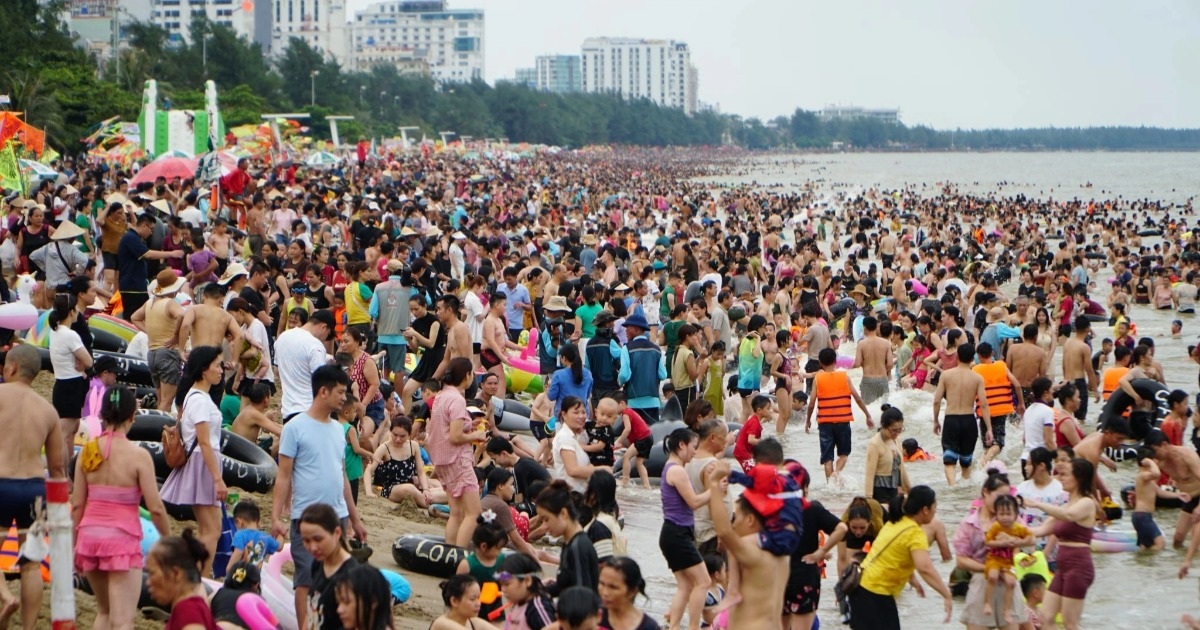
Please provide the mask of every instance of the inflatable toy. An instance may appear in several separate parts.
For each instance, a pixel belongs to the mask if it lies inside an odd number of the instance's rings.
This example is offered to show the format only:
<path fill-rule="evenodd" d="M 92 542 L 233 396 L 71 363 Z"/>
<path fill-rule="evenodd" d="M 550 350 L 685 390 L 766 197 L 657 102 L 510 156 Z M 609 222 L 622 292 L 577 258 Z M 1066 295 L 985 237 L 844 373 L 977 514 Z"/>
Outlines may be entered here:
<path fill-rule="evenodd" d="M 223 479 L 227 486 L 240 488 L 252 492 L 263 493 L 268 492 L 273 488 L 277 471 L 277 465 L 270 455 L 255 444 L 227 430 L 221 430 L 221 444 Z M 171 415 L 158 411 L 141 411 L 136 415 L 127 437 L 149 452 L 155 464 L 156 477 L 164 480 L 172 471 L 163 458 L 161 440 L 163 428 L 175 422 Z"/>
<path fill-rule="evenodd" d="M 1178 509 L 1182 507 L 1183 503 L 1178 497 L 1170 498 L 1156 496 L 1155 509 Z M 1121 496 L 1126 508 L 1131 510 L 1135 508 L 1136 497 L 1135 495 L 1136 489 L 1134 485 L 1127 485 L 1121 488 Z M 1174 492 L 1177 490 L 1173 487 L 1165 486 L 1162 489 Z"/>
<path fill-rule="evenodd" d="M 1105 448 L 1103 451 L 1106 456 L 1113 461 L 1119 463 L 1128 461 L 1131 462 L 1136 462 L 1137 456 L 1137 449 L 1134 447 L 1127 447 L 1123 446 L 1114 448 Z"/>
<path fill-rule="evenodd" d="M 0 547 L 0 573 L 12 576 L 19 576 L 20 569 L 18 564 L 20 549 L 18 531 L 14 522 L 8 530 L 6 537 Z M 50 571 L 49 558 L 47 557 L 41 562 L 41 576 L 45 583 L 50 583 Z"/>
<path fill-rule="evenodd" d="M 1121 531 L 1095 530 L 1092 537 L 1091 548 L 1093 552 L 1106 553 L 1113 553 L 1137 551 L 1136 533 L 1132 531 Z"/>
<path fill-rule="evenodd" d="M 268 607 L 277 619 L 278 627 L 284 630 L 298 630 L 298 624 L 295 612 L 295 604 L 293 587 L 291 579 L 283 576 L 282 571 L 283 564 L 292 561 L 291 549 L 290 544 L 285 544 L 281 550 L 270 556 L 262 570 L 260 588 L 262 596 Z"/>
<path fill-rule="evenodd" d="M 1053 575 L 1049 568 L 1048 562 L 1043 551 L 1039 550 L 1031 554 L 1023 552 L 1018 552 L 1014 554 L 1014 558 L 1013 571 L 1018 580 L 1023 578 L 1029 574 L 1035 574 L 1044 578 L 1048 584 L 1052 581 Z"/>
<path fill-rule="evenodd" d="M 911 291 L 922 297 L 926 297 L 928 294 L 928 289 L 920 280 L 913 278 L 907 281 Z"/>
<path fill-rule="evenodd" d="M 117 381 L 125 384 L 150 388 L 154 387 L 148 364 L 145 360 L 135 356 L 105 351 L 97 349 L 93 351 L 93 357 L 98 359 L 103 356 L 110 356 L 116 359 L 120 373 Z M 41 369 L 45 371 L 53 371 L 48 346 L 39 346 L 42 363 Z"/>
<path fill-rule="evenodd" d="M 847 369 L 851 369 L 854 363 L 855 357 L 849 356 L 839 354 L 837 358 L 836 365 L 838 368 Z"/>
<path fill-rule="evenodd" d="M 501 399 L 493 396 L 492 403 L 494 421 L 499 429 L 506 431 L 520 431 L 529 432 L 530 407 L 512 399 Z"/>
<path fill-rule="evenodd" d="M 851 298 L 844 298 L 829 306 L 828 310 L 833 318 L 838 319 L 840 318 L 855 306 L 855 301 Z"/>
<path fill-rule="evenodd" d="M 1163 233 L 1161 229 L 1145 229 L 1137 232 L 1138 236 L 1144 237 L 1159 236 Z"/>
<path fill-rule="evenodd" d="M 91 315 L 88 319 L 88 325 L 94 336 L 98 332 L 103 332 L 108 333 L 114 336 L 128 344 L 138 332 L 137 328 L 129 322 L 105 313 L 98 313 Z"/>
<path fill-rule="evenodd" d="M 522 392 L 537 395 L 545 390 L 545 384 L 541 376 L 535 373 L 531 373 L 511 366 L 507 366 L 504 368 L 506 379 L 506 391 L 511 392 Z"/>
<path fill-rule="evenodd" d="M 443 542 L 445 538 L 425 535 L 411 534 L 402 536 L 395 541 L 392 548 L 393 559 L 400 568 L 422 574 L 445 579 L 455 575 L 459 562 L 466 558 L 469 550 Z"/>
<path fill-rule="evenodd" d="M 1151 379 L 1134 379 L 1131 384 L 1138 396 L 1147 401 L 1153 401 L 1154 407 L 1151 411 L 1132 410 L 1134 398 L 1120 388 L 1113 392 L 1100 413 L 1099 425 L 1102 429 L 1109 420 L 1121 417 L 1126 410 L 1130 410 L 1129 421 L 1134 440 L 1140 441 L 1154 428 L 1158 426 L 1170 410 L 1167 398 L 1169 391 L 1164 385 Z"/>
<path fill-rule="evenodd" d="M 249 630 L 275 630 L 280 623 L 264 599 L 259 595 L 248 592 L 238 596 L 235 606 L 238 616 L 246 623 Z"/>
<path fill-rule="evenodd" d="M 852 323 L 851 332 L 852 339 L 856 342 L 861 341 L 864 335 L 863 320 L 864 316 L 860 315 L 855 317 Z"/>
<path fill-rule="evenodd" d="M 0 328 L 4 328 L 12 330 L 23 330 L 34 326 L 38 319 L 38 314 L 37 309 L 30 304 L 21 302 L 0 305 Z"/>

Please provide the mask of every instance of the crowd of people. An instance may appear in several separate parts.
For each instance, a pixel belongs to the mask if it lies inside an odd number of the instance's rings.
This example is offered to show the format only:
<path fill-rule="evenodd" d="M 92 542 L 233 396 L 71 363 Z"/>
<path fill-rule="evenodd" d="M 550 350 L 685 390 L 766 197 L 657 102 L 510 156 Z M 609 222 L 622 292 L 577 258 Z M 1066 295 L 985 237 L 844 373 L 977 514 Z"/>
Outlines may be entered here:
<path fill-rule="evenodd" d="M 1183 436 L 1192 414 L 1187 391 L 1166 391 L 1162 426 L 1141 382 L 1167 383 L 1152 331 L 1134 326 L 1140 308 L 1193 313 L 1200 280 L 1200 232 L 1189 229 L 1193 209 L 1143 201 L 1059 202 L 960 193 L 868 190 L 835 198 L 752 187 L 714 188 L 694 182 L 727 159 L 719 154 L 632 150 L 544 155 L 517 161 L 419 153 L 348 161 L 325 171 L 242 163 L 214 187 L 179 179 L 129 187 L 127 172 L 107 165 L 61 162 L 61 182 L 7 197 L 0 294 L 47 308 L 53 388 L 49 401 L 31 387 L 42 366 L 36 348 L 15 342 L 5 357 L 0 417 L 16 440 L 0 444 L 1 517 L 28 531 L 43 478 L 72 478 L 77 567 L 97 595 L 97 627 L 132 628 L 144 570 L 152 598 L 171 609 L 169 628 L 250 627 L 227 592 L 255 591 L 263 561 L 281 541 L 292 543 L 296 618 L 301 628 L 396 628 L 385 579 L 358 554 L 368 535 L 360 501 L 409 502 L 445 521 L 445 542 L 471 550 L 442 588 L 446 611 L 431 628 L 749 628 L 814 628 L 828 563 L 843 621 L 855 628 L 900 628 L 896 599 L 907 586 L 937 591 L 951 620 L 955 585 L 967 590 L 959 621 L 970 628 L 1078 627 L 1094 574 L 1089 543 L 1113 491 L 1099 474 L 1126 442 L 1139 440 L 1132 520 L 1139 547 L 1163 548 L 1154 502 L 1172 497 L 1183 503 L 1172 540 L 1181 547 L 1200 514 L 1200 457 Z M 901 409 L 882 402 L 901 388 L 929 391 L 947 486 L 969 482 L 978 467 L 988 471 L 978 501 L 949 534 L 933 488 L 911 482 L 909 468 L 934 457 L 909 437 Z M 650 484 L 655 461 L 662 507 L 659 547 L 677 587 L 662 620 L 640 609 L 647 584 L 624 533 L 619 485 Z M 268 515 L 246 498 L 232 506 L 238 529 L 233 559 L 217 555 L 229 490 L 222 476 L 221 428 L 261 444 L 279 463 Z M 151 399 L 120 383 L 116 362 L 96 356 L 87 318 L 100 310 L 121 315 L 141 331 L 128 351 L 144 358 L 155 386 Z M 160 485 L 151 456 L 125 437 L 139 407 L 149 405 L 178 416 L 178 431 L 163 444 L 180 459 Z M 808 497 L 811 467 L 838 485 L 852 456 L 863 460 L 863 491 L 839 517 Z M 21 566 L 21 600 L 0 588 L 4 622 L 20 608 L 24 628 L 35 627 L 42 596 L 36 562 Z M 1015 576 L 1015 553 L 1037 550 L 1056 571 L 1049 583 Z M 512 398 L 529 403 L 529 435 L 500 426 Z M 815 419 L 819 458 L 803 463 L 783 447 L 810 432 Z M 162 538 L 143 558 L 138 507 L 143 502 Z M 196 524 L 173 537 L 164 503 L 190 507 Z M 1099 402 L 1119 393 L 1131 400 L 1130 413 L 1099 414 Z M 1005 446 L 1019 439 L 1021 483 L 1007 474 Z M 873 433 L 861 458 L 852 452 L 858 419 Z M 1093 300 L 1100 272 L 1113 276 L 1107 303 Z M 225 575 L 225 587 L 210 597 L 200 579 Z M 931 548 L 956 568 L 947 581 L 934 564 Z M 1179 574 L 1186 575 L 1200 539 L 1194 535 Z M 99 435 L 80 428 L 91 415 L 103 421 Z"/>

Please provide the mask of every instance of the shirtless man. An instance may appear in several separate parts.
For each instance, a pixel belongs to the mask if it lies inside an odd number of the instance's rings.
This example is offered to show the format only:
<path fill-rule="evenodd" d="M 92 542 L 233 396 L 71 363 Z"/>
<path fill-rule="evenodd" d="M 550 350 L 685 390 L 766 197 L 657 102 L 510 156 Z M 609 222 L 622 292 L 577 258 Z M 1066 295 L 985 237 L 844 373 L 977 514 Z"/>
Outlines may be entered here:
<path fill-rule="evenodd" d="M 148 337 L 148 348 L 147 363 L 158 395 L 157 408 L 162 411 L 169 411 L 174 401 L 177 387 L 180 380 L 183 362 L 177 341 L 181 321 L 184 315 L 184 308 L 173 299 L 185 282 L 176 276 L 174 270 L 164 269 L 156 277 L 156 285 L 152 292 L 154 300 L 145 304 L 132 315 L 131 321 L 144 329 Z"/>
<path fill-rule="evenodd" d="M 905 265 L 900 270 L 897 276 L 892 282 L 891 291 L 891 295 L 894 301 L 902 310 L 908 307 L 911 303 L 907 287 L 906 282 L 911 279 L 911 269 Z"/>
<path fill-rule="evenodd" d="M 0 426 L 8 438 L 0 442 L 0 491 L 5 499 L 0 504 L 0 522 L 9 523 L 16 521 L 20 545 L 24 545 L 27 531 L 35 519 L 34 511 L 36 502 L 45 498 L 47 467 L 50 479 L 65 480 L 66 454 L 58 415 L 53 406 L 30 385 L 41 369 L 41 359 L 35 347 L 27 345 L 16 345 L 8 352 L 3 367 L 4 384 L 0 384 Z M 21 563 L 21 590 L 22 628 L 36 628 L 43 595 L 43 585 L 38 562 Z M 0 589 L 0 627 L 8 627 L 8 620 L 18 607 L 16 601 L 6 587 Z"/>
<path fill-rule="evenodd" d="M 1026 324 L 1022 330 L 1023 342 L 1011 344 L 1006 354 L 1005 361 L 1013 375 L 1021 385 L 1023 399 L 1028 403 L 1033 401 L 1031 387 L 1033 382 L 1036 378 L 1047 375 L 1047 370 L 1050 359 L 1049 353 L 1036 344 L 1038 329 L 1036 324 Z"/>
<path fill-rule="evenodd" d="M 217 268 L 216 272 L 218 276 L 223 275 L 229 264 L 229 252 L 232 241 L 232 236 L 227 229 L 227 220 L 223 218 L 216 218 L 213 222 L 213 228 L 212 232 L 208 238 L 206 244 L 213 252 L 216 257 L 217 263 Z"/>
<path fill-rule="evenodd" d="M 1074 336 L 1068 339 L 1063 346 L 1062 364 L 1064 379 L 1068 382 L 1073 382 L 1079 390 L 1081 402 L 1079 409 L 1075 412 L 1075 416 L 1082 424 L 1086 419 L 1089 392 L 1094 396 L 1096 401 L 1100 402 L 1099 380 L 1091 361 L 1091 349 L 1087 342 L 1090 332 L 1091 322 L 1085 316 L 1077 316 L 1074 321 Z"/>
<path fill-rule="evenodd" d="M 881 228 L 881 237 L 879 241 L 879 249 L 881 257 L 881 268 L 886 269 L 891 268 L 895 258 L 897 239 L 887 228 Z M 906 300 L 904 303 L 907 303 L 907 296 L 905 296 Z M 903 268 L 900 273 L 903 275 Z"/>
<path fill-rule="evenodd" d="M 1195 450 L 1188 447 L 1171 445 L 1165 433 L 1157 431 L 1151 431 L 1145 440 L 1144 445 L 1151 450 L 1160 469 L 1170 477 L 1171 481 L 1179 491 L 1188 495 L 1179 515 L 1173 538 L 1174 547 L 1178 548 L 1182 546 L 1188 534 L 1197 524 L 1196 508 L 1200 503 L 1200 457 Z M 1195 553 L 1199 536 L 1194 535 L 1184 565 L 1187 566 Z"/>
<path fill-rule="evenodd" d="M 452 359 L 460 357 L 470 359 L 473 353 L 469 329 L 466 323 L 459 320 L 459 313 L 462 305 L 460 300 L 456 296 L 448 294 L 440 297 L 437 309 L 437 316 L 440 323 L 447 331 L 446 349 L 441 363 L 434 373 L 433 378 L 438 379 L 448 367 Z"/>
<path fill-rule="evenodd" d="M 246 231 L 248 235 L 251 251 L 254 256 L 260 256 L 266 236 L 269 221 L 266 213 L 264 200 L 261 194 L 254 194 L 253 203 L 247 211 L 246 220 Z"/>
<path fill-rule="evenodd" d="M 969 478 L 979 428 L 976 422 L 975 410 L 977 404 L 981 416 L 980 420 L 985 428 L 984 447 L 990 447 L 993 439 L 990 415 L 983 378 L 971 369 L 976 348 L 970 344 L 964 343 L 957 347 L 958 366 L 942 373 L 933 401 L 934 434 L 941 434 L 945 474 L 949 485 L 955 485 L 955 464 L 961 465 L 963 479 Z M 943 398 L 947 404 L 944 433 L 938 418 Z"/>
<path fill-rule="evenodd" d="M 1106 421 L 1100 430 L 1085 437 L 1074 446 L 1075 455 L 1091 462 L 1096 469 L 1095 480 L 1096 487 L 1102 497 L 1111 497 L 1111 492 L 1103 480 L 1099 472 L 1100 465 L 1104 465 L 1112 471 L 1116 471 L 1116 465 L 1108 458 L 1104 456 L 1104 450 L 1108 448 L 1114 448 L 1131 439 L 1131 430 L 1127 419 L 1118 417 Z"/>
<path fill-rule="evenodd" d="M 756 513 L 744 497 L 737 500 L 732 523 L 726 505 L 726 496 L 730 466 L 728 462 L 717 460 L 705 474 L 705 481 L 710 494 L 708 505 L 719 542 L 736 559 L 740 594 L 754 594 L 732 603 L 728 609 L 728 628 L 781 629 L 785 580 L 778 577 L 788 575 L 790 558 L 786 556 L 777 556 L 760 547 L 759 535 L 765 528 L 762 517 Z"/>
<path fill-rule="evenodd" d="M 863 320 L 864 337 L 857 345 L 855 358 L 852 368 L 862 368 L 862 378 L 859 386 L 864 403 L 869 404 L 887 395 L 889 390 L 889 378 L 895 359 L 890 341 L 882 338 L 877 334 L 879 321 L 873 316 L 865 316 Z"/>
<path fill-rule="evenodd" d="M 503 399 L 505 395 L 505 380 L 504 367 L 510 363 L 505 352 L 507 348 L 517 346 L 508 340 L 505 313 L 507 297 L 503 294 L 495 291 L 489 298 L 489 312 L 483 324 L 481 355 L 481 364 L 487 371 L 497 374 L 499 378 L 498 392 L 497 396 Z"/>
<path fill-rule="evenodd" d="M 187 309 L 180 324 L 179 337 L 179 346 L 183 351 L 182 357 L 186 357 L 191 348 L 206 346 L 222 347 L 223 342 L 228 340 L 223 368 L 226 372 L 235 368 L 236 360 L 230 353 L 234 351 L 240 351 L 243 333 L 234 316 L 223 307 L 225 288 L 217 283 L 210 283 L 204 286 L 202 294 L 202 302 L 194 304 Z"/>

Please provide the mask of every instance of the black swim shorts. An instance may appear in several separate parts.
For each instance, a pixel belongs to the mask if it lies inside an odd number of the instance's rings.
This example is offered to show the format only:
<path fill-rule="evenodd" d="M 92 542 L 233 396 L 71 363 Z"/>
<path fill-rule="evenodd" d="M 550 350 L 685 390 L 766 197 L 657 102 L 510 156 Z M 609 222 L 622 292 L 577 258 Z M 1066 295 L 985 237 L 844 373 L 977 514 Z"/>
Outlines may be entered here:
<path fill-rule="evenodd" d="M 966 468 L 971 465 L 979 434 L 975 416 L 971 414 L 947 414 L 943 423 L 941 438 L 944 465 L 951 466 L 957 463 Z"/>

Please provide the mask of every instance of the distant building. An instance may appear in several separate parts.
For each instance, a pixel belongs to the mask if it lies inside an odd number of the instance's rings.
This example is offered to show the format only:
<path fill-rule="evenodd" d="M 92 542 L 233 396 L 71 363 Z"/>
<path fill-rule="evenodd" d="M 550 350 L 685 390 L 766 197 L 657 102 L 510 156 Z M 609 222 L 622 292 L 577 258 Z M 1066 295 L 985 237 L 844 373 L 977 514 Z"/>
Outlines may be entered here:
<path fill-rule="evenodd" d="M 191 27 L 194 17 L 204 17 L 212 23 L 231 28 L 238 36 L 254 42 L 256 27 L 256 11 L 244 11 L 240 0 L 151 0 L 150 22 L 168 31 L 169 41 L 175 43 L 191 43 Z"/>
<path fill-rule="evenodd" d="M 348 57 L 348 31 L 346 7 L 346 0 L 270 0 L 272 4 L 270 54 L 278 56 L 284 52 L 292 38 L 298 38 L 313 48 L 345 65 Z"/>
<path fill-rule="evenodd" d="M 583 42 L 580 68 L 582 77 L 581 86 L 583 91 L 617 93 L 626 98 L 646 98 L 666 107 L 680 108 L 690 115 L 696 111 L 698 74 L 690 62 L 690 51 L 687 43 L 674 41 L 620 38 L 589 38 Z"/>
<path fill-rule="evenodd" d="M 356 12 L 350 27 L 349 45 L 346 57 L 338 57 L 339 61 L 353 69 L 362 70 L 390 59 L 411 59 L 426 62 L 433 78 L 441 82 L 467 82 L 484 78 L 484 11 L 475 9 L 452 10 L 447 8 L 445 0 L 391 0 L 374 4 L 363 11 Z"/>
<path fill-rule="evenodd" d="M 522 85 L 531 89 L 537 89 L 537 83 L 538 73 L 536 68 L 516 68 L 514 77 L 510 82 L 517 84 Z"/>
<path fill-rule="evenodd" d="M 853 106 L 842 106 L 828 105 L 818 113 L 818 117 L 823 120 L 842 120 L 873 119 L 890 124 L 896 124 L 900 123 L 899 114 L 899 109 L 876 109 Z"/>
<path fill-rule="evenodd" d="M 535 88 L 542 91 L 560 94 L 582 92 L 581 56 L 577 55 L 545 55 L 536 57 L 535 76 Z"/>

